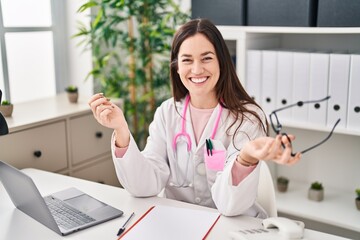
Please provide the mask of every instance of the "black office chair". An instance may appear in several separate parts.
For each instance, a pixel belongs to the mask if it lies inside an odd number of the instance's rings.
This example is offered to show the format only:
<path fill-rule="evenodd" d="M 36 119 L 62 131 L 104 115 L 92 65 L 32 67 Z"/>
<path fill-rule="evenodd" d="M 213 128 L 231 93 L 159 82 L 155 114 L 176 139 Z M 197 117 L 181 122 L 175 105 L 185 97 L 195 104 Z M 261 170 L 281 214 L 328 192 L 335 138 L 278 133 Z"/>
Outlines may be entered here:
<path fill-rule="evenodd" d="M 5 135 L 9 133 L 8 126 L 6 121 L 4 117 L 0 111 L 0 136 L 3 135 Z M 2 92 L 0 88 L 0 102 L 1 104 L 2 96 Z"/>

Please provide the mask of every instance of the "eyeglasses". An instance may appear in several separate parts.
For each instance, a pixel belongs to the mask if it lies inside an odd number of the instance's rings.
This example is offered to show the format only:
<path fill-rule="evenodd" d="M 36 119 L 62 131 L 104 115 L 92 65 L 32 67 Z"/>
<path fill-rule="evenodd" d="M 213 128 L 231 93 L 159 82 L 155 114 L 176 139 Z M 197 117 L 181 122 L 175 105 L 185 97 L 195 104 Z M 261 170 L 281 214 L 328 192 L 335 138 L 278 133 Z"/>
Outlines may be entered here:
<path fill-rule="evenodd" d="M 290 144 L 292 144 L 292 143 L 289 137 L 286 132 L 281 132 L 282 128 L 282 126 L 280 122 L 276 113 L 289 108 L 296 106 L 301 107 L 305 104 L 314 103 L 318 104 L 320 102 L 328 100 L 331 96 L 328 96 L 324 98 L 319 100 L 301 101 L 298 102 L 275 110 L 270 113 L 269 118 L 270 116 L 270 121 L 272 128 L 277 135 L 280 134 L 283 136 L 286 136 Z M 318 143 L 300 152 L 302 154 L 307 152 L 319 146 L 328 140 L 332 135 L 334 131 L 334 130 L 341 119 L 339 118 L 334 125 L 331 131 L 326 138 L 321 141 Z M 292 152 L 290 156 L 294 156 L 297 154 Z M 281 147 L 285 148 L 285 144 L 283 142 Z"/>

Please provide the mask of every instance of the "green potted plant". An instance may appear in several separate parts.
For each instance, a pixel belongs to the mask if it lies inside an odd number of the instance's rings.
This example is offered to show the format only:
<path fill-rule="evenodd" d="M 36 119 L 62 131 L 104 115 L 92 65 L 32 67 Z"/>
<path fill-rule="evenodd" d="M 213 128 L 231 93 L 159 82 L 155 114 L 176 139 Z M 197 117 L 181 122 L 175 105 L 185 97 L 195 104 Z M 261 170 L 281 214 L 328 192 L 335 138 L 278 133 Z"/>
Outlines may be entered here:
<path fill-rule="evenodd" d="M 93 76 L 95 89 L 103 93 L 107 98 L 120 98 L 124 100 L 124 113 L 128 121 L 129 127 L 139 147 L 144 147 L 147 137 L 149 125 L 153 118 L 153 114 L 160 103 L 171 96 L 170 81 L 170 49 L 173 36 L 178 26 L 190 19 L 190 14 L 182 11 L 177 1 L 169 0 L 144 0 L 122 1 L 96 0 L 88 0 L 78 9 L 80 13 L 90 10 L 91 14 L 91 25 L 79 24 L 78 31 L 73 37 L 82 38 L 80 44 L 87 50 L 91 50 L 93 57 L 93 68 L 87 76 Z"/>
<path fill-rule="evenodd" d="M 13 108 L 13 104 L 9 101 L 7 100 L 3 100 L 0 105 L 0 111 L 3 115 L 5 117 L 10 117 L 12 116 Z"/>
<path fill-rule="evenodd" d="M 311 185 L 308 192 L 308 197 L 310 200 L 317 201 L 322 201 L 324 198 L 324 189 L 322 183 L 316 181 L 311 184 Z"/>
<path fill-rule="evenodd" d="M 289 179 L 285 177 L 280 176 L 280 177 L 277 178 L 277 188 L 279 192 L 286 192 L 288 187 L 289 181 Z"/>
<path fill-rule="evenodd" d="M 66 93 L 67 91 L 68 98 L 71 104 L 72 103 L 77 103 L 79 94 L 78 93 L 78 89 L 77 87 L 73 85 L 69 85 L 69 86 L 65 88 Z"/>
<path fill-rule="evenodd" d="M 356 196 L 357 196 L 355 200 L 355 203 L 358 210 L 360 210 L 360 188 L 356 188 L 358 189 L 355 189 Z"/>

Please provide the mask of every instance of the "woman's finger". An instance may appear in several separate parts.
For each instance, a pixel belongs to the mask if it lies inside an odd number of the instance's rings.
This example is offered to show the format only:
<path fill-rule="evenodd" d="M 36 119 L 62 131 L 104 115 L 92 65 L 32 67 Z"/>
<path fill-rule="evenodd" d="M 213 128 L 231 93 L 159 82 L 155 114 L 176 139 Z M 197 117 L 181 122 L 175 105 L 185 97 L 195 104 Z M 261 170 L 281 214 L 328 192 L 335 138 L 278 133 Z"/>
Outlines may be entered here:
<path fill-rule="evenodd" d="M 268 156 L 268 154 L 272 146 L 275 141 L 275 139 L 267 137 L 267 138 L 262 141 L 258 142 L 258 145 L 252 150 L 252 154 L 248 154 L 258 159 L 269 159 Z"/>
<path fill-rule="evenodd" d="M 95 101 L 100 98 L 103 98 L 104 97 L 103 93 L 98 93 L 96 94 L 95 94 L 92 96 L 91 97 L 88 101 L 88 104 L 91 108 L 91 104 Z"/>
<path fill-rule="evenodd" d="M 292 156 L 288 163 L 288 165 L 293 165 L 297 163 L 301 158 L 302 157 L 301 153 L 298 152 L 293 158 Z"/>
<path fill-rule="evenodd" d="M 107 103 L 103 103 L 105 104 L 102 104 L 96 107 L 96 116 L 102 117 L 101 116 L 102 112 L 106 110 L 110 110 L 112 109 L 112 105 Z"/>
<path fill-rule="evenodd" d="M 286 145 L 288 143 L 292 143 L 290 142 L 296 140 L 295 139 L 295 136 L 290 134 L 288 135 L 283 135 L 281 139 L 282 143 Z M 289 140 L 290 138 L 290 141 Z"/>
<path fill-rule="evenodd" d="M 268 152 L 268 157 L 269 159 L 274 158 L 278 155 L 279 151 L 280 148 L 281 150 L 281 135 L 277 135 L 274 142 L 273 142 L 271 147 Z"/>

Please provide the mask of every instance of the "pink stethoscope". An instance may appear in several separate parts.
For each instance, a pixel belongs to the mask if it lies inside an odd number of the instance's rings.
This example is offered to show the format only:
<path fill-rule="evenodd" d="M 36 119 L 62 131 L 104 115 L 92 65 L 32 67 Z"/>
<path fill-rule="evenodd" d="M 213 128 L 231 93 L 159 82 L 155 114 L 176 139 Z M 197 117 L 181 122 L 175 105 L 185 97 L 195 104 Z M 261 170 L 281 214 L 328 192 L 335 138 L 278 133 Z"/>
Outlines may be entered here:
<path fill-rule="evenodd" d="M 179 173 L 178 169 L 178 165 L 176 153 L 177 146 L 176 148 L 178 138 L 183 137 L 186 139 L 187 148 L 188 156 L 186 167 L 186 174 L 184 178 L 183 176 L 183 183 L 181 184 L 176 185 L 172 184 L 173 186 L 180 187 L 186 187 L 185 183 L 187 178 L 188 172 L 188 166 L 192 144 L 192 142 L 190 136 L 186 131 L 186 126 L 185 128 L 186 122 L 186 111 L 187 111 L 190 100 L 190 96 L 188 94 L 185 99 L 184 109 L 183 110 L 181 124 L 181 130 L 175 136 L 173 140 L 172 145 L 175 155 L 176 163 L 177 161 L 176 168 L 176 177 L 178 178 Z M 219 105 L 219 111 L 216 120 L 210 139 L 214 139 L 215 135 L 217 131 L 221 116 L 222 110 L 223 109 L 220 103 Z M 188 184 L 189 187 L 192 184 Z"/>

